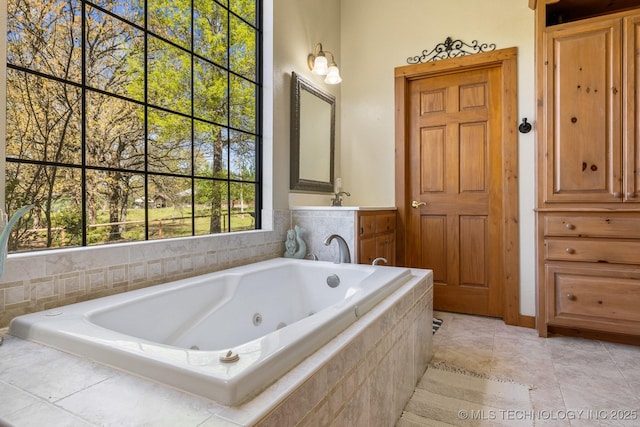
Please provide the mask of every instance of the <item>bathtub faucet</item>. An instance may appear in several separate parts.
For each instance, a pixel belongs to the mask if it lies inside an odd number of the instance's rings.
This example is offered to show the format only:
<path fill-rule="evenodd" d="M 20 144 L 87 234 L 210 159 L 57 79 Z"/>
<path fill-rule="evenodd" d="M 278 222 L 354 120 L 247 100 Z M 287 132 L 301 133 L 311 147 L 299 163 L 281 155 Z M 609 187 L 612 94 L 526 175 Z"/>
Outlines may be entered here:
<path fill-rule="evenodd" d="M 339 263 L 351 263 L 350 252 L 347 243 L 342 236 L 336 234 L 332 234 L 325 239 L 324 244 L 328 247 L 332 241 L 336 239 L 338 243 L 339 252 L 337 260 L 334 262 Z"/>

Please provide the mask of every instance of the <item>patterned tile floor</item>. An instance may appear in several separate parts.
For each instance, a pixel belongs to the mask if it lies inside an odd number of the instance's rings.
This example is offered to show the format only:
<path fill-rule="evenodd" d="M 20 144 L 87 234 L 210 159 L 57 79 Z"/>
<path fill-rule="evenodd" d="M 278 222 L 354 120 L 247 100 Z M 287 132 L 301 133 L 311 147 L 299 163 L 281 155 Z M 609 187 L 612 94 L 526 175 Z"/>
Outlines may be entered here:
<path fill-rule="evenodd" d="M 445 321 L 434 336 L 434 361 L 444 361 L 476 372 L 508 377 L 516 381 L 534 386 L 531 395 L 534 410 L 527 414 L 497 414 L 500 417 L 533 417 L 537 426 L 640 426 L 640 347 L 577 338 L 558 336 L 539 338 L 535 330 L 504 325 L 503 320 L 435 311 L 433 316 Z"/>

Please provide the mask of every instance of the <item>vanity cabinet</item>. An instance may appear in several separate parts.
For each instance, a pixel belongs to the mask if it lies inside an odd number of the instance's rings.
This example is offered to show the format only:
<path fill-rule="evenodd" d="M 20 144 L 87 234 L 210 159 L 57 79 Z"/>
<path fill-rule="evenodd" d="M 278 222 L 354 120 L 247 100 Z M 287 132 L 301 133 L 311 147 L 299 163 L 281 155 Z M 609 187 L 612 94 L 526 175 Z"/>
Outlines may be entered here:
<path fill-rule="evenodd" d="M 625 336 L 626 340 L 640 342 L 640 221 L 640 136 L 638 115 L 640 110 L 640 58 L 636 53 L 640 47 L 640 8 L 553 25 L 545 18 L 545 1 L 537 10 L 538 124 L 538 201 L 537 206 L 538 302 L 537 329 L 542 337 L 555 329 Z"/>
<path fill-rule="evenodd" d="M 324 243 L 327 237 L 332 234 L 337 234 L 344 238 L 349 248 L 352 263 L 371 264 L 376 257 L 385 257 L 388 261 L 388 265 L 396 265 L 396 209 L 392 207 L 355 207 L 307 206 L 298 206 L 291 208 L 291 227 L 298 225 L 304 229 L 303 238 L 307 245 L 307 252 L 324 261 L 337 259 L 338 254 L 337 243 L 333 243 L 328 246 Z"/>
<path fill-rule="evenodd" d="M 395 266 L 396 240 L 396 210 L 384 210 L 382 211 L 357 211 L 356 250 L 356 257 L 357 263 L 364 264 L 371 264 L 375 258 L 383 257 L 389 262 L 385 265 Z"/>

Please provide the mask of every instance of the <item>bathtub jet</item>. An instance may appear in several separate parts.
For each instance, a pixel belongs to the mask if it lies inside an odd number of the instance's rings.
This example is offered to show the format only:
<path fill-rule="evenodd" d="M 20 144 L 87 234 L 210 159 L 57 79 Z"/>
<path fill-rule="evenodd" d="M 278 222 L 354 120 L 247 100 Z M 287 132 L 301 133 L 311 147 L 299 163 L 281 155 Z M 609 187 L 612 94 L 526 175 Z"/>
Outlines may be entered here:
<path fill-rule="evenodd" d="M 209 398 L 229 406 L 237 405 L 255 396 L 346 328 L 357 319 L 412 278 L 412 270 L 404 268 L 308 261 L 297 259 L 280 258 L 248 265 L 17 317 L 10 323 L 10 334 L 81 356 Z"/>

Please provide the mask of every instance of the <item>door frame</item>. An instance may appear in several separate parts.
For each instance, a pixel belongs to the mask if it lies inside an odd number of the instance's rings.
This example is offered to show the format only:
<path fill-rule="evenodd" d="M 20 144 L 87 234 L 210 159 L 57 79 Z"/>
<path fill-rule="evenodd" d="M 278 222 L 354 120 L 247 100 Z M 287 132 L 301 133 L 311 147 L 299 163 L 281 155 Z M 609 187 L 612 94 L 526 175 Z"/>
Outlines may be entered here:
<path fill-rule="evenodd" d="M 494 67 L 499 67 L 501 71 L 500 81 L 502 88 L 502 142 L 503 194 L 508 196 L 503 198 L 504 225 L 502 238 L 504 250 L 503 259 L 504 270 L 503 283 L 503 319 L 506 324 L 534 327 L 528 316 L 521 316 L 519 312 L 519 221 L 518 198 L 518 142 L 517 93 L 517 47 L 489 52 L 395 68 L 395 201 L 398 211 L 396 260 L 398 265 L 406 265 L 408 221 L 410 217 L 409 206 L 412 196 L 409 192 L 410 187 L 408 171 L 410 167 L 409 150 L 410 136 L 408 108 L 409 96 L 409 81 L 464 71 Z"/>

